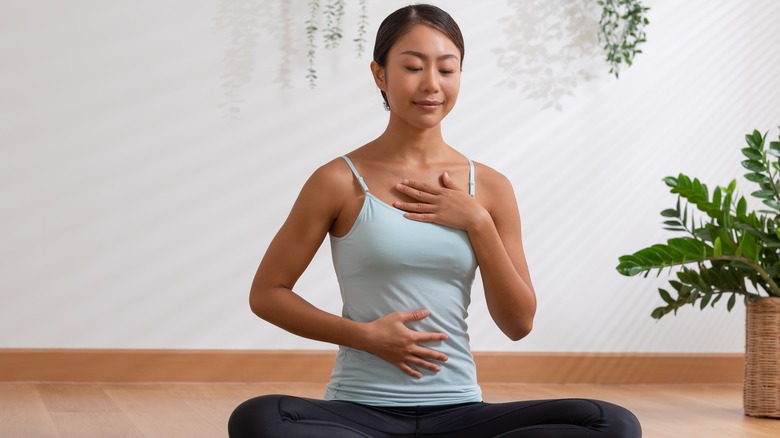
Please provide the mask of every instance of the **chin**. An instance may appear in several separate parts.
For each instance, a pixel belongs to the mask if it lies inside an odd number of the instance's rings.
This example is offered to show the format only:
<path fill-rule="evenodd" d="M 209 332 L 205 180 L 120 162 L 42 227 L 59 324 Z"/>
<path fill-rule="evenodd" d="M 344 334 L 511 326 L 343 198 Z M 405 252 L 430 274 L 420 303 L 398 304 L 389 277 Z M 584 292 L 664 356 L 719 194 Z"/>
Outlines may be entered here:
<path fill-rule="evenodd" d="M 423 130 L 428 129 L 432 129 L 437 127 L 440 126 L 441 122 L 444 118 L 440 118 L 435 121 L 428 122 L 426 121 L 417 121 L 417 123 L 408 123 L 412 126 L 419 129 Z"/>
<path fill-rule="evenodd" d="M 436 127 L 440 125 L 442 121 L 447 117 L 447 113 L 442 114 L 428 114 L 421 116 L 410 117 L 405 119 L 407 123 L 415 127 L 422 129 L 428 129 Z"/>

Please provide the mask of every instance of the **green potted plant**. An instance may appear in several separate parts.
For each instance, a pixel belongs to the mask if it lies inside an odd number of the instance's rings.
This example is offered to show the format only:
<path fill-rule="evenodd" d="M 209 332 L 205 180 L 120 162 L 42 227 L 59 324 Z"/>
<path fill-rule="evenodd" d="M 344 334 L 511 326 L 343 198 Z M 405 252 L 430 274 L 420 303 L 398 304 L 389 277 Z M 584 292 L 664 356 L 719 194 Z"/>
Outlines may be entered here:
<path fill-rule="evenodd" d="M 698 306 L 702 309 L 713 306 L 725 296 L 729 312 L 740 298 L 747 304 L 745 380 L 744 385 L 745 414 L 753 416 L 780 418 L 780 141 L 766 142 L 766 136 L 757 131 L 746 135 L 747 146 L 741 150 L 746 159 L 741 163 L 748 172 L 743 177 L 759 187 L 750 194 L 769 208 L 751 212 L 744 197 L 737 198 L 735 179 L 727 187 L 716 187 L 711 193 L 704 183 L 683 174 L 662 179 L 678 197 L 675 208 L 663 210 L 665 229 L 684 234 L 662 243 L 656 244 L 619 258 L 618 272 L 626 276 L 647 275 L 653 270 L 675 272 L 674 278 L 669 280 L 669 289 L 659 288 L 659 294 L 665 304 L 652 310 L 651 317 L 658 319 L 687 305 Z"/>

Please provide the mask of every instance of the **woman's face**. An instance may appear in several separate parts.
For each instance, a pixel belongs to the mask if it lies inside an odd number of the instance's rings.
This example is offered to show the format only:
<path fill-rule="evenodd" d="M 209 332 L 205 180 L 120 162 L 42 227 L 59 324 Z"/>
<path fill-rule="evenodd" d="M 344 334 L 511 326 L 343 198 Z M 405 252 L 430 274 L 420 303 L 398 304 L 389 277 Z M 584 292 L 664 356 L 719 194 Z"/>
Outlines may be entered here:
<path fill-rule="evenodd" d="M 417 128 L 424 129 L 437 126 L 453 107 L 457 99 L 460 84 L 461 66 L 460 52 L 455 44 L 443 33 L 427 25 L 417 24 L 395 42 L 388 53 L 386 64 L 384 68 L 372 63 L 372 68 L 377 86 L 386 93 L 392 115 Z"/>

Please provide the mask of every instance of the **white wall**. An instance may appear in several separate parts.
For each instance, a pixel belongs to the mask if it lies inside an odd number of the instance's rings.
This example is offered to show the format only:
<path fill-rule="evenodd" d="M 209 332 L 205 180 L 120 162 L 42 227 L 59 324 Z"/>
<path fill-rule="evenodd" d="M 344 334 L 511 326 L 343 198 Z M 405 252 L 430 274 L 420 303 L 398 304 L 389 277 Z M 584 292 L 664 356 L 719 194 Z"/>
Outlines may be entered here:
<path fill-rule="evenodd" d="M 0 348 L 332 348 L 286 334 L 254 317 L 247 307 L 248 288 L 260 258 L 308 175 L 319 165 L 370 140 L 382 131 L 387 118 L 367 70 L 374 34 L 381 19 L 406 1 L 369 1 L 368 53 L 357 60 L 353 43 L 358 2 L 348 1 L 345 43 L 333 52 L 318 50 L 318 86 L 311 90 L 304 79 L 306 1 L 124 1 L 4 2 L 0 22 L 0 142 Z M 618 80 L 608 75 L 593 37 L 596 27 L 584 0 L 472 1 L 438 1 L 462 24 L 467 46 L 461 98 L 445 127 L 446 139 L 466 154 L 505 173 L 515 185 L 523 219 L 525 247 L 540 302 L 534 333 L 519 343 L 507 342 L 489 320 L 479 286 L 475 288 L 470 322 L 474 350 L 569 351 L 742 352 L 744 306 L 727 313 L 724 305 L 703 312 L 690 308 L 656 323 L 648 314 L 660 303 L 655 290 L 664 280 L 625 278 L 615 272 L 618 257 L 665 238 L 658 213 L 675 202 L 660 179 L 683 171 L 715 186 L 739 176 L 744 134 L 756 128 L 776 136 L 780 117 L 780 47 L 776 31 L 780 2 L 727 0 L 649 1 L 651 23 L 644 52 Z M 327 245 L 300 281 L 297 290 L 316 305 L 336 313 L 341 309 Z M 518 57 L 513 71 L 499 66 L 499 54 Z"/>

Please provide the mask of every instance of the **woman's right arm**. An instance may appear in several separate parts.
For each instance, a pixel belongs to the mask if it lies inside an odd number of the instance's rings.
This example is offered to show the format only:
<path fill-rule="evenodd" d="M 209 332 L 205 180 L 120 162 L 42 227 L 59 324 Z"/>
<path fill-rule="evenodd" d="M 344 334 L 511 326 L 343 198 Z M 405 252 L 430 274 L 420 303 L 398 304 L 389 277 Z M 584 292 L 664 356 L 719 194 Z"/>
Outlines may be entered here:
<path fill-rule="evenodd" d="M 419 344 L 446 339 L 446 335 L 439 333 L 426 333 L 409 330 L 403 323 L 423 319 L 428 316 L 427 312 L 419 310 L 395 312 L 369 323 L 356 322 L 318 309 L 293 291 L 293 287 L 311 261 L 330 229 L 341 214 L 348 199 L 357 195 L 351 172 L 341 163 L 334 161 L 321 167 L 311 176 L 302 189 L 287 219 L 270 244 L 259 266 L 250 291 L 250 306 L 253 312 L 263 319 L 291 333 L 311 339 L 349 347 L 370 352 L 397 366 L 410 375 L 418 378 L 423 375 L 408 365 L 439 371 L 439 366 L 429 360 L 446 360 L 446 356 Z"/>

